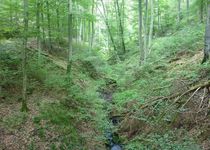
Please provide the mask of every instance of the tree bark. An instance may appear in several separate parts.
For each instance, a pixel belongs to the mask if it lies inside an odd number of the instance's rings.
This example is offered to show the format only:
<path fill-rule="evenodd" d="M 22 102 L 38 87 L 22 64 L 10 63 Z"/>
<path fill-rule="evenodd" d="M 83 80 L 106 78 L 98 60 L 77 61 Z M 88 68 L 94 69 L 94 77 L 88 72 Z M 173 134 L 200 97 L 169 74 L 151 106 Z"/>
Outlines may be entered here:
<path fill-rule="evenodd" d="M 139 16 L 139 42 L 140 56 L 140 65 L 142 65 L 144 63 L 145 55 L 143 47 L 143 43 L 142 32 L 142 24 L 143 26 L 142 20 L 143 16 L 142 18 L 142 0 L 139 0 L 138 2 Z"/>
<path fill-rule="evenodd" d="M 157 1 L 158 5 L 157 3 L 158 7 L 157 5 L 158 9 L 158 33 L 161 28 L 160 16 L 161 14 L 160 7 L 159 0 Z"/>
<path fill-rule="evenodd" d="M 124 55 L 126 52 L 125 44 L 124 39 L 124 31 L 122 21 L 122 17 L 120 8 L 119 3 L 119 2 L 120 1 L 116 0 L 117 11 L 119 23 L 120 34 L 122 49 Z"/>
<path fill-rule="evenodd" d="M 49 50 L 52 50 L 52 43 L 51 39 L 52 41 L 51 30 L 51 22 L 50 9 L 48 0 L 46 1 L 47 9 L 47 15 L 48 29 L 48 34 L 49 38 L 48 36 L 49 40 L 49 48 L 48 46 Z"/>
<path fill-rule="evenodd" d="M 28 0 L 24 0 L 24 34 L 23 45 L 24 47 L 22 53 L 22 73 L 23 77 L 22 98 L 22 106 L 21 111 L 25 112 L 28 111 L 27 102 L 27 74 L 26 68 L 27 56 L 27 48 L 28 32 L 28 15 L 29 17 L 28 10 Z"/>
<path fill-rule="evenodd" d="M 91 48 L 93 47 L 94 35 L 95 35 L 94 24 L 94 20 L 92 20 L 91 25 L 91 33 L 92 31 L 91 36 L 91 40 L 90 44 Z M 95 4 L 95 0 L 93 0 L 92 9 L 92 15 L 94 15 L 94 11 L 95 7 L 94 8 Z"/>
<path fill-rule="evenodd" d="M 178 23 L 180 23 L 181 19 L 181 0 L 178 0 Z"/>
<path fill-rule="evenodd" d="M 190 5 L 190 0 L 188 0 L 186 1 L 187 5 L 186 3 L 187 7 L 187 19 L 189 23 L 190 11 L 189 13 Z"/>
<path fill-rule="evenodd" d="M 36 1 L 37 5 L 36 16 L 37 21 L 36 19 L 37 25 L 37 41 L 38 55 L 38 63 L 40 63 L 41 51 L 41 36 L 40 32 L 41 34 L 40 29 L 40 6 L 41 8 L 40 0 L 38 0 Z"/>
<path fill-rule="evenodd" d="M 58 40 L 62 39 L 59 37 L 61 36 L 60 31 L 60 17 L 59 4 L 57 4 L 56 13 L 56 20 L 57 32 L 57 36 Z"/>
<path fill-rule="evenodd" d="M 204 10 L 204 0 L 201 0 L 200 3 L 200 22 L 203 23 L 204 22 L 204 18 L 203 14 Z"/>
<path fill-rule="evenodd" d="M 44 48 L 43 45 L 47 44 L 46 43 L 45 37 L 46 39 L 45 33 L 44 20 L 44 15 L 43 11 L 44 9 L 43 0 L 41 0 L 41 19 L 42 25 L 41 23 L 42 31 L 42 42 L 43 42 L 42 48 Z"/>
<path fill-rule="evenodd" d="M 111 28 L 108 21 L 107 15 L 105 14 L 104 15 L 103 14 L 100 10 L 101 16 L 102 14 L 103 15 L 104 19 L 105 23 L 107 27 L 108 32 L 110 37 L 111 42 L 114 49 L 115 53 L 117 52 L 117 48 L 115 44 L 113 34 L 112 36 Z M 105 5 L 103 1 L 104 0 L 101 0 L 103 11 L 105 13 L 106 13 Z"/>
<path fill-rule="evenodd" d="M 207 62 L 205 61 L 209 60 L 210 48 L 210 0 L 208 0 L 208 12 L 206 25 L 205 38 L 205 44 L 204 53 L 204 57 L 202 63 Z"/>
<path fill-rule="evenodd" d="M 153 33 L 154 18 L 154 8 L 153 4 L 154 6 L 154 2 L 155 1 L 151 0 L 150 7 L 151 5 L 151 18 L 150 27 L 149 36 L 148 45 L 149 51 L 150 51 L 152 43 Z"/>
<path fill-rule="evenodd" d="M 73 31 L 73 24 L 72 26 L 73 20 L 72 7 L 73 3 L 72 5 L 72 0 L 68 0 L 68 53 L 67 68 L 67 79 L 69 87 L 71 86 L 71 82 L 72 78 L 71 76 L 72 62 L 73 51 L 72 48 L 72 40 L 73 36 L 72 33 L 73 35 L 72 29 Z"/>

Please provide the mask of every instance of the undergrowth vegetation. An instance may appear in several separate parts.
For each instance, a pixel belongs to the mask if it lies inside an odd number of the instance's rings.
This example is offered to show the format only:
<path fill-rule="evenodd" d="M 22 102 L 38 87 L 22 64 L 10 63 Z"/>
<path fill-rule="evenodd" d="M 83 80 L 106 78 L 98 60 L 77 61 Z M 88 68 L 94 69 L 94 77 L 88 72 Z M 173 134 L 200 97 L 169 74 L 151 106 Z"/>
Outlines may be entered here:
<path fill-rule="evenodd" d="M 63 55 L 59 56 L 59 63 L 55 63 L 46 56 L 42 56 L 41 61 L 37 62 L 37 53 L 31 50 L 29 54 L 30 58 L 27 63 L 28 87 L 28 97 L 36 93 L 35 98 L 30 99 L 32 114 L 29 116 L 23 113 L 1 117 L 0 125 L 7 128 L 11 132 L 27 124 L 32 119 L 33 133 L 37 138 L 29 138 L 31 142 L 27 149 L 38 149 L 44 145 L 36 144 L 43 141 L 45 147 L 51 149 L 69 149 L 73 150 L 92 149 L 97 148 L 104 149 L 104 143 L 107 143 L 106 134 L 106 130 L 112 130 L 119 134 L 119 141 L 123 144 L 125 149 L 132 150 L 160 149 L 167 150 L 171 149 L 176 150 L 187 150 L 192 149 L 197 150 L 201 149 L 200 145 L 201 139 L 205 136 L 207 131 L 206 126 L 203 127 L 203 133 L 195 135 L 188 134 L 195 125 L 193 118 L 189 118 L 182 122 L 182 114 L 189 109 L 182 107 L 185 102 L 189 97 L 183 97 L 179 103 L 173 103 L 174 99 L 167 98 L 172 95 L 188 89 L 188 85 L 192 85 L 198 81 L 205 81 L 210 71 L 209 64 L 200 65 L 202 55 L 201 50 L 202 49 L 203 25 L 198 24 L 184 28 L 172 35 L 155 39 L 153 44 L 146 63 L 140 67 L 136 65 L 139 60 L 138 52 L 128 53 L 126 61 L 113 65 L 109 65 L 104 56 L 98 54 L 98 50 L 89 51 L 88 47 L 84 45 L 75 45 L 75 54 L 73 58 L 72 74 L 73 84 L 69 90 L 66 90 L 67 84 L 66 65 Z M 20 100 L 21 75 L 20 50 L 13 41 L 6 41 L 4 45 L 0 45 L 0 64 L 2 68 L 0 72 L 1 81 L 0 88 L 1 86 L 0 96 L 4 98 L 3 103 L 10 102 L 12 105 Z M 112 125 L 109 121 L 110 114 L 121 117 L 119 129 Z M 104 96 L 112 99 L 111 103 L 104 102 L 102 92 L 106 92 Z M 9 96 L 8 89 L 14 91 Z M 56 58 L 56 52 L 51 57 Z M 113 82 L 116 87 L 112 87 Z M 10 100 L 13 95 L 13 101 Z"/>

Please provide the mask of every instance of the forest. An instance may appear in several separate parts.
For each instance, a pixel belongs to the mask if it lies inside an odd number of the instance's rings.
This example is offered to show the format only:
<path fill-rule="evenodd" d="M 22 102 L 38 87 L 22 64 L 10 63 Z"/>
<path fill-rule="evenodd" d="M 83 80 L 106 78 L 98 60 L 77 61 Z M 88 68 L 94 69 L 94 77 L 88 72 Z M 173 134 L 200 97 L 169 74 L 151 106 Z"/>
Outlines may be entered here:
<path fill-rule="evenodd" d="M 0 0 L 0 150 L 7 150 L 210 150 L 210 63 L 209 59 L 210 51 L 210 0 Z"/>

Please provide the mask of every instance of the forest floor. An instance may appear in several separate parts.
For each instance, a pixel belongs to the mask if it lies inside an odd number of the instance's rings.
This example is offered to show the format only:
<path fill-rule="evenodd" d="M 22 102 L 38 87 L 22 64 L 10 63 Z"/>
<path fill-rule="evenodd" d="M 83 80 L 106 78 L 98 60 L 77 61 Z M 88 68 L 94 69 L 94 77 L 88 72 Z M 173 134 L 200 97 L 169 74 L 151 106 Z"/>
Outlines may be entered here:
<path fill-rule="evenodd" d="M 43 119 L 37 126 L 37 118 L 41 113 L 41 108 L 43 104 L 53 105 L 59 102 L 60 99 L 65 99 L 64 93 L 52 91 L 54 89 L 43 90 L 39 87 L 35 87 L 35 90 L 29 96 L 28 104 L 31 111 L 27 114 L 19 112 L 20 108 L 20 102 L 17 97 L 14 97 L 10 100 L 5 101 L 5 99 L 1 98 L 0 102 L 0 149 L 10 150 L 23 149 L 37 149 L 43 150 L 51 147 L 53 149 L 51 144 L 55 142 L 57 147 L 60 143 L 59 139 L 63 131 L 57 130 L 57 126 L 61 126 L 64 124 L 58 124 L 51 126 L 49 126 L 47 121 Z M 197 89 L 187 94 L 185 101 L 180 103 L 181 107 L 187 106 L 187 109 L 182 112 L 177 113 L 176 118 L 168 125 L 162 127 L 153 126 L 135 118 L 135 108 L 145 110 L 146 115 L 150 117 L 156 113 L 151 109 L 152 105 L 140 104 L 134 99 L 124 104 L 124 110 L 117 110 L 118 105 L 113 102 L 113 106 L 107 112 L 101 111 L 103 113 L 121 116 L 120 121 L 120 126 L 116 130 L 120 136 L 129 140 L 124 140 L 123 144 L 129 144 L 129 141 L 133 139 L 139 134 L 149 134 L 153 132 L 164 132 L 163 128 L 167 127 L 169 130 L 186 129 L 187 131 L 187 135 L 193 137 L 197 137 L 200 147 L 205 150 L 209 149 L 210 145 L 209 132 L 210 134 L 209 102 L 210 96 L 207 89 L 198 87 Z M 193 53 L 181 51 L 177 53 L 174 57 L 167 60 L 170 64 L 165 69 L 164 66 L 159 66 L 155 69 L 163 69 L 166 76 L 174 72 L 178 73 L 190 68 L 193 64 L 198 64 L 203 57 L 202 50 Z M 93 138 L 96 136 L 103 135 L 102 133 L 94 128 L 95 125 L 87 119 L 86 121 L 80 121 L 76 128 L 81 132 L 86 135 L 86 149 L 96 149 L 101 150 L 106 149 L 104 145 L 104 139 L 100 141 Z M 200 70 L 199 82 L 193 83 L 179 77 L 172 85 L 174 91 L 171 93 L 183 93 L 190 86 L 198 83 L 201 84 L 205 82 L 209 72 L 205 70 Z M 45 53 L 44 55 L 56 66 L 63 70 L 67 69 L 67 65 L 65 61 L 49 54 Z M 91 109 L 92 116 L 97 116 L 94 106 L 91 107 L 87 105 L 82 107 L 90 107 Z M 170 98 L 161 97 L 160 99 L 155 99 L 162 101 L 163 99 L 171 101 Z M 180 136 L 183 136 L 184 132 L 179 132 Z M 77 104 L 71 104 L 71 107 L 75 107 Z M 12 88 L 10 92 L 14 92 L 16 90 Z M 99 109 L 103 109 L 102 104 Z M 56 113 L 54 109 L 51 113 Z M 89 83 L 81 83 L 85 85 Z M 119 90 L 122 87 L 118 87 Z M 144 140 L 139 142 L 145 142 Z M 179 94 L 178 98 L 180 98 Z"/>

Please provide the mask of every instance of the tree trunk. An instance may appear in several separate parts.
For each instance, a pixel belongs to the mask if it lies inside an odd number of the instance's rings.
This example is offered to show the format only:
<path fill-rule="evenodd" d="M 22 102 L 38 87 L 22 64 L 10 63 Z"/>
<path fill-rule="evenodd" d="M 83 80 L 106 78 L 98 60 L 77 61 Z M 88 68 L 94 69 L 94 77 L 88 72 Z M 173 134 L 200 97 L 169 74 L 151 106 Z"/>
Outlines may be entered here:
<path fill-rule="evenodd" d="M 44 9 L 43 0 L 41 0 L 41 19 L 42 25 L 41 23 L 42 29 L 42 42 L 43 42 L 42 48 L 44 48 L 43 45 L 47 44 L 46 43 L 45 37 L 46 39 L 45 33 L 44 20 L 44 15 L 43 11 Z"/>
<path fill-rule="evenodd" d="M 72 77 L 71 76 L 72 60 L 73 53 L 72 46 L 72 41 L 73 35 L 71 34 L 73 34 L 72 30 L 73 30 L 72 26 L 73 28 L 72 22 L 73 24 L 73 20 L 72 7 L 73 3 L 72 5 L 72 0 L 68 0 L 68 53 L 67 68 L 67 79 L 69 87 L 71 86 L 71 81 Z"/>
<path fill-rule="evenodd" d="M 94 24 L 94 20 L 92 20 L 91 25 L 91 33 L 92 31 L 91 36 L 91 44 L 90 42 L 91 49 L 93 47 L 94 35 L 95 35 Z M 92 15 L 94 15 L 94 11 L 95 7 L 94 8 L 95 4 L 95 0 L 93 0 L 92 9 Z"/>
<path fill-rule="evenodd" d="M 56 18 L 57 30 L 57 34 L 59 40 L 61 35 L 60 32 L 60 15 L 59 6 L 57 6 L 56 11 Z"/>
<path fill-rule="evenodd" d="M 205 40 L 205 44 L 204 53 L 204 57 L 202 63 L 207 62 L 205 61 L 209 60 L 210 48 L 210 0 L 208 0 L 208 10 L 207 21 L 206 25 Z"/>
<path fill-rule="evenodd" d="M 145 10 L 144 23 L 144 27 L 143 25 L 144 29 L 144 45 L 143 43 L 144 47 L 144 59 L 145 61 L 148 51 L 148 26 L 147 28 L 148 24 L 148 0 L 145 0 Z"/>
<path fill-rule="evenodd" d="M 38 55 L 38 63 L 40 63 L 41 51 L 41 36 L 40 32 L 41 34 L 40 29 L 40 6 L 41 8 L 40 0 L 37 0 L 36 2 L 37 4 L 37 8 L 36 17 L 37 21 L 36 19 L 37 25 L 37 41 Z"/>
<path fill-rule="evenodd" d="M 154 19 L 154 5 L 153 7 L 154 2 L 155 1 L 151 0 L 150 7 L 151 5 L 151 16 L 150 29 L 149 34 L 148 47 L 149 51 L 151 48 L 153 35 L 153 31 Z"/>
<path fill-rule="evenodd" d="M 189 23 L 190 12 L 189 11 L 190 4 L 190 0 L 185 1 L 187 2 L 186 6 L 187 4 L 187 19 Z"/>
<path fill-rule="evenodd" d="M 203 14 L 204 10 L 204 0 L 201 0 L 200 3 L 200 22 L 203 23 L 204 22 L 204 18 Z"/>
<path fill-rule="evenodd" d="M 178 0 L 178 23 L 180 23 L 181 19 L 181 0 Z"/>
<path fill-rule="evenodd" d="M 23 79 L 22 100 L 22 106 L 21 111 L 25 112 L 28 111 L 27 102 L 27 73 L 26 69 L 27 53 L 27 47 L 28 31 L 28 14 L 29 16 L 28 11 L 28 0 L 24 0 L 24 34 L 23 45 L 24 47 L 22 53 L 22 69 Z"/>
<path fill-rule="evenodd" d="M 123 54 L 123 56 L 126 52 L 125 44 L 124 39 L 124 31 L 122 23 L 122 19 L 121 12 L 119 4 L 119 2 L 120 1 L 116 0 L 117 11 L 119 22 L 120 35 L 122 48 Z"/>
<path fill-rule="evenodd" d="M 158 9 L 158 33 L 161 28 L 160 16 L 161 14 L 160 7 L 159 0 L 157 1 L 158 5 L 157 3 L 158 7 L 157 5 Z"/>
<path fill-rule="evenodd" d="M 104 15 L 104 20 L 107 27 L 108 32 L 110 37 L 111 42 L 114 49 L 115 53 L 117 53 L 117 48 L 115 44 L 113 34 L 112 36 L 111 28 L 109 24 L 107 15 L 105 14 Z M 105 5 L 103 1 L 104 0 L 101 0 L 103 11 L 105 13 L 106 13 Z M 101 11 L 100 13 L 103 15 L 103 14 Z M 118 57 L 117 55 L 116 57 Z"/>
<path fill-rule="evenodd" d="M 49 9 L 49 4 L 48 0 L 46 1 L 47 9 L 47 15 L 48 29 L 48 34 L 49 44 L 48 42 L 49 46 L 48 48 L 50 49 L 48 50 L 52 50 L 52 43 L 51 39 L 52 41 L 51 30 L 51 23 L 50 10 L 49 11 L 50 7 Z"/>
<path fill-rule="evenodd" d="M 142 20 L 143 16 L 142 18 L 142 0 L 140 0 L 138 1 L 138 5 L 139 9 L 138 7 L 139 11 L 139 42 L 140 56 L 140 65 L 142 65 L 143 64 L 145 59 L 145 55 L 143 47 L 143 43 L 142 32 L 142 24 L 143 26 Z"/>

